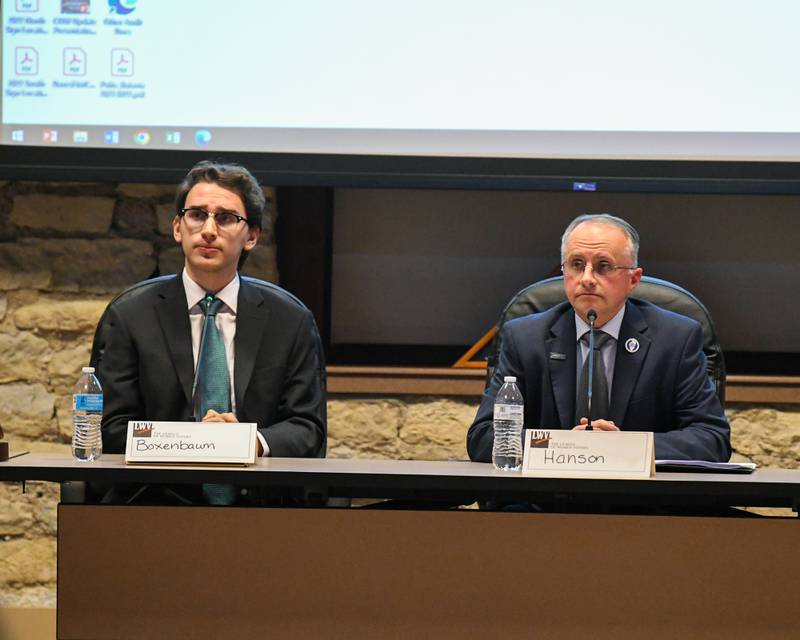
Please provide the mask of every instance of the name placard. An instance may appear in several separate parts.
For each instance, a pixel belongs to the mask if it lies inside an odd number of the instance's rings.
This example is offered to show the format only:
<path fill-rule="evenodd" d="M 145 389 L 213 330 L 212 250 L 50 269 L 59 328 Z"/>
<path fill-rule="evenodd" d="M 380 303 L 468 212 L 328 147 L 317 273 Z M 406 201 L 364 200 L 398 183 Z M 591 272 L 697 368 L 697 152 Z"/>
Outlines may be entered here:
<path fill-rule="evenodd" d="M 141 421 L 129 421 L 128 426 L 125 463 L 183 463 L 206 464 L 254 464 L 256 459 L 256 423 L 224 423 Z"/>
<path fill-rule="evenodd" d="M 522 474 L 527 476 L 623 479 L 638 479 L 651 477 L 655 474 L 653 432 L 619 432 L 528 429 L 525 434 Z"/>

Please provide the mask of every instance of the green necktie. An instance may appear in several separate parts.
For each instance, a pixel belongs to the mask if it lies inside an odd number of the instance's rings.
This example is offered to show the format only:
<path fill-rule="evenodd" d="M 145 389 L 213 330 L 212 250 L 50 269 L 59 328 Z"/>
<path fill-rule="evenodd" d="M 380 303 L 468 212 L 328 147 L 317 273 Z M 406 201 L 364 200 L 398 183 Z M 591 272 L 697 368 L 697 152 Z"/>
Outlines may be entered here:
<path fill-rule="evenodd" d="M 231 412 L 230 393 L 230 379 L 224 341 L 216 325 L 216 315 L 224 303 L 210 293 L 199 303 L 205 315 L 198 362 L 196 393 L 199 401 L 195 405 L 199 407 L 198 421 L 202 419 L 210 408 L 221 413 Z M 235 488 L 231 485 L 203 483 L 202 490 L 206 503 L 214 505 L 231 505 L 235 500 Z"/>
<path fill-rule="evenodd" d="M 223 305 L 223 301 L 209 294 L 199 303 L 205 315 L 204 324 L 200 347 L 200 353 L 197 366 L 197 385 L 196 392 L 199 398 L 199 414 L 196 419 L 201 420 L 210 408 L 220 413 L 231 412 L 230 393 L 230 379 L 224 341 L 217 327 L 215 318 L 218 312 Z"/>

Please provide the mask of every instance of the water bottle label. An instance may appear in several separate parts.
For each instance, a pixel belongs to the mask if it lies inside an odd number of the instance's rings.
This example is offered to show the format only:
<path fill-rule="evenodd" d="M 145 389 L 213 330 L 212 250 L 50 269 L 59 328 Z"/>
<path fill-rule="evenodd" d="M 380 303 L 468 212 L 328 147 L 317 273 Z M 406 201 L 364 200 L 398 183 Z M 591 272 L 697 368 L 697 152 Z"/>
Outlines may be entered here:
<path fill-rule="evenodd" d="M 524 420 L 524 407 L 516 404 L 495 404 L 494 409 L 494 420 Z"/>
<path fill-rule="evenodd" d="M 73 410 L 83 411 L 102 412 L 103 410 L 103 394 L 73 394 Z"/>

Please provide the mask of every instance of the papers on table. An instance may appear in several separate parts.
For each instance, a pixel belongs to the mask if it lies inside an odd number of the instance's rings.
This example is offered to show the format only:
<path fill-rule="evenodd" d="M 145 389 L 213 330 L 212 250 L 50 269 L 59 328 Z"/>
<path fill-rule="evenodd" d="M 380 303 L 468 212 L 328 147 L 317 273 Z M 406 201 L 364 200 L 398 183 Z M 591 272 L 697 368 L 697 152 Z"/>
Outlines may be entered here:
<path fill-rule="evenodd" d="M 718 473 L 740 473 L 748 474 L 753 472 L 757 468 L 758 464 L 746 462 L 742 463 L 730 462 L 725 463 L 694 460 L 657 460 L 655 462 L 657 471 L 670 472 L 695 472 Z"/>

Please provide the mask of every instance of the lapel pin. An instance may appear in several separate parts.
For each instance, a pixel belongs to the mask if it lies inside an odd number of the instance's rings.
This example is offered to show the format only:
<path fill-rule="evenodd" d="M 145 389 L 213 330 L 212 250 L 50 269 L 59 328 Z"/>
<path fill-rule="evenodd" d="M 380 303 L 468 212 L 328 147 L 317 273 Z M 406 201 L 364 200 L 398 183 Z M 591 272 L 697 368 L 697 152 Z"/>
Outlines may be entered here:
<path fill-rule="evenodd" d="M 561 353 L 551 352 L 548 357 L 552 360 L 566 360 L 567 357 L 566 354 Z"/>
<path fill-rule="evenodd" d="M 639 349 L 640 345 L 637 339 L 633 338 L 629 338 L 625 343 L 625 349 L 630 353 L 636 353 Z"/>

